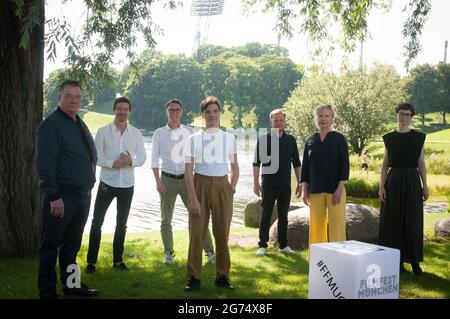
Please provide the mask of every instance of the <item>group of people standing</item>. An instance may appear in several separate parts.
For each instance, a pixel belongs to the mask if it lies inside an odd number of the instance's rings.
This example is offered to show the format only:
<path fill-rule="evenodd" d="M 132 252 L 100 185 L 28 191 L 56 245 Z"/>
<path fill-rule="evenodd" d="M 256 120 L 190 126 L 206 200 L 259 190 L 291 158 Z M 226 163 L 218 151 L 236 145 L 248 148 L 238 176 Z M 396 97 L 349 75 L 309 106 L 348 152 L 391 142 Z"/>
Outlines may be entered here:
<path fill-rule="evenodd" d="M 86 273 L 95 273 L 101 238 L 101 229 L 106 213 L 113 199 L 117 198 L 117 214 L 113 245 L 113 268 L 125 271 L 130 270 L 122 259 L 128 218 L 134 191 L 134 167 L 143 165 L 147 158 L 141 132 L 127 122 L 133 106 L 128 98 L 120 97 L 113 102 L 114 122 L 99 129 L 94 140 L 84 122 L 78 115 L 82 97 L 82 88 L 78 82 L 69 80 L 61 84 L 59 90 L 59 107 L 43 121 L 39 129 L 37 147 L 37 170 L 40 180 L 43 221 L 42 240 L 39 255 L 39 271 L 38 286 L 41 298 L 57 298 L 55 265 L 59 258 L 60 277 L 64 295 L 95 296 L 98 291 L 72 279 L 72 270 L 81 244 L 83 231 L 89 214 L 91 190 L 95 183 L 96 164 L 101 167 L 100 178 L 89 237 Z M 202 273 L 202 249 L 216 268 L 215 286 L 233 290 L 229 278 L 231 262 L 228 244 L 233 208 L 233 198 L 239 177 L 239 169 L 236 138 L 220 128 L 221 103 L 215 96 L 209 96 L 199 104 L 205 128 L 195 133 L 190 127 L 181 124 L 183 104 L 175 98 L 166 103 L 167 125 L 156 130 L 153 135 L 151 165 L 160 197 L 161 219 L 161 235 L 164 248 L 164 264 L 172 264 L 175 257 L 172 229 L 172 220 L 176 198 L 180 196 L 189 213 L 189 246 L 187 260 L 187 274 L 189 278 L 185 291 L 200 289 Z M 270 112 L 271 132 L 258 138 L 253 165 L 254 194 L 262 197 L 262 212 L 260 222 L 257 256 L 266 256 L 272 209 L 277 202 L 279 252 L 287 254 L 294 254 L 287 241 L 288 212 L 291 198 L 291 167 L 295 168 L 295 194 L 310 206 L 310 227 L 309 244 L 346 240 L 345 204 L 346 200 L 345 184 L 349 176 L 349 159 L 346 138 L 332 129 L 336 115 L 332 105 L 321 105 L 314 110 L 317 132 L 306 140 L 301 164 L 296 138 L 286 132 L 286 115 L 281 108 Z M 422 235 L 423 231 L 422 200 L 428 197 L 423 151 L 424 135 L 408 128 L 415 110 L 408 103 L 397 106 L 399 128 L 395 131 L 384 136 L 385 152 L 381 175 L 380 194 L 381 204 L 379 244 L 400 249 L 402 262 L 412 262 L 414 274 L 422 273 L 419 264 L 423 259 Z M 215 250 L 209 230 L 211 216 Z"/>

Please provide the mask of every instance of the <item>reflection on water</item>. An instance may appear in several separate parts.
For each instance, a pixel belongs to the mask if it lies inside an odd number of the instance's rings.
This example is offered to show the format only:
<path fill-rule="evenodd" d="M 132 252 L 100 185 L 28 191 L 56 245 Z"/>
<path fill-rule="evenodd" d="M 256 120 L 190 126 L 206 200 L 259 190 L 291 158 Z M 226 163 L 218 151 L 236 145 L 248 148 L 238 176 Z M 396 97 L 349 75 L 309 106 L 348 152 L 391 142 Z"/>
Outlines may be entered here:
<path fill-rule="evenodd" d="M 148 137 L 144 137 L 147 160 L 143 166 L 135 168 L 135 182 L 134 195 L 127 226 L 127 232 L 139 232 L 159 230 L 161 221 L 160 210 L 160 201 L 150 164 L 152 143 Z M 248 200 L 254 198 L 253 189 L 252 165 L 253 155 L 253 151 L 256 143 L 256 139 L 238 139 L 238 158 L 240 166 L 240 176 L 234 198 L 234 206 L 232 223 L 232 227 L 243 225 L 244 216 L 243 210 Z M 174 230 L 187 229 L 188 215 L 180 197 L 178 195 L 173 216 L 172 226 Z M 114 199 L 107 212 L 102 229 L 102 233 L 113 233 L 115 228 L 116 212 L 116 200 Z M 100 166 L 97 169 L 97 182 L 92 191 L 92 198 L 89 218 L 84 231 L 88 234 L 90 229 L 95 201 L 99 180 Z"/>

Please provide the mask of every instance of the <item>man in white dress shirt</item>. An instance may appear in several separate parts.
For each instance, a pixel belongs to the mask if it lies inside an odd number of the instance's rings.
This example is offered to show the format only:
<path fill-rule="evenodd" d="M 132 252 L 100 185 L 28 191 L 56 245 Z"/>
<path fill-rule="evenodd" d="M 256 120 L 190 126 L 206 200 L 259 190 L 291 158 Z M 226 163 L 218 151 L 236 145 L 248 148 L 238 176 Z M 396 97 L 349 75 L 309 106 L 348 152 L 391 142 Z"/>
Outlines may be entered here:
<path fill-rule="evenodd" d="M 172 225 L 172 220 L 175 202 L 179 194 L 186 208 L 188 207 L 188 193 L 185 182 L 184 177 L 185 166 L 183 154 L 184 145 L 188 137 L 194 133 L 193 129 L 185 125 L 181 125 L 182 107 L 182 103 L 176 99 L 172 99 L 165 104 L 166 111 L 168 122 L 166 126 L 159 128 L 154 132 L 152 140 L 152 159 L 151 164 L 160 197 L 161 213 L 161 235 L 165 252 L 164 263 L 169 264 L 173 263 L 174 257 Z M 203 247 L 209 262 L 215 263 L 215 255 L 210 233 L 208 229 L 205 239 Z"/>
<path fill-rule="evenodd" d="M 113 112 L 115 116 L 115 121 L 99 129 L 95 138 L 95 142 L 98 155 L 97 165 L 101 166 L 100 181 L 97 194 L 90 233 L 86 272 L 93 274 L 97 260 L 101 238 L 101 229 L 106 212 L 113 199 L 117 198 L 117 214 L 113 245 L 113 267 L 120 270 L 129 270 L 122 259 L 126 230 L 127 221 L 134 191 L 134 167 L 143 165 L 146 160 L 146 156 L 142 134 L 139 130 L 128 123 L 128 119 L 132 106 L 129 100 L 123 96 L 115 99 L 113 106 Z"/>

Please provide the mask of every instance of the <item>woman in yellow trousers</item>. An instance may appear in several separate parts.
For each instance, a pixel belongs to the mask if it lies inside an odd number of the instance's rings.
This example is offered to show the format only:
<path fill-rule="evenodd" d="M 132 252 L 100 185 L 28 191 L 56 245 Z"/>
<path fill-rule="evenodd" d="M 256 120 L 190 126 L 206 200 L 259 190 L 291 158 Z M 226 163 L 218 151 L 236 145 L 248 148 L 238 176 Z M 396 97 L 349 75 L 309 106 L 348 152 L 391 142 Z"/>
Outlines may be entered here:
<path fill-rule="evenodd" d="M 345 137 L 340 133 L 333 130 L 333 125 L 336 115 L 331 105 L 319 105 L 314 112 L 315 124 L 319 131 L 308 138 L 305 144 L 301 177 L 301 181 L 303 184 L 303 200 L 305 204 L 310 206 L 310 218 L 309 245 L 316 243 L 340 241 L 346 240 L 346 225 L 345 208 L 346 200 L 345 183 L 348 179 L 349 175 L 349 160 L 347 143 Z"/>

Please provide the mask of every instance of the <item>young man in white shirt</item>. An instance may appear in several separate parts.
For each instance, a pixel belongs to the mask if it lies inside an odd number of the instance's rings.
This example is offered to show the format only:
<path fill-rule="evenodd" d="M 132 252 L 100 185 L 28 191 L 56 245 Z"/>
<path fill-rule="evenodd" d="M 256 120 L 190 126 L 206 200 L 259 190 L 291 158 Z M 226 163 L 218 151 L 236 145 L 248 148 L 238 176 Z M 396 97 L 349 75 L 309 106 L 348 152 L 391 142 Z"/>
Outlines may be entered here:
<path fill-rule="evenodd" d="M 235 137 L 231 134 L 225 132 L 219 128 L 220 118 L 220 102 L 216 97 L 210 96 L 201 102 L 200 108 L 205 122 L 205 129 L 189 137 L 185 147 L 185 178 L 189 193 L 189 213 L 190 232 L 189 249 L 187 265 L 187 273 L 190 278 L 185 288 L 185 292 L 199 289 L 202 271 L 202 261 L 201 246 L 206 235 L 210 214 L 212 218 L 212 224 L 216 247 L 216 276 L 215 285 L 221 288 L 230 289 L 235 288 L 229 283 L 230 259 L 228 241 L 233 209 L 233 198 L 239 176 L 239 168 L 237 158 L 237 146 Z M 228 179 L 229 164 L 231 168 L 230 182 Z"/>
<path fill-rule="evenodd" d="M 101 166 L 100 181 L 97 194 L 90 233 L 86 272 L 93 274 L 97 260 L 101 238 L 101 229 L 107 210 L 113 199 L 117 197 L 117 214 L 113 245 L 113 267 L 120 270 L 129 270 L 122 259 L 126 230 L 127 221 L 134 191 L 134 167 L 143 165 L 146 160 L 146 156 L 142 134 L 139 130 L 128 123 L 128 119 L 132 106 L 130 101 L 124 97 L 115 98 L 113 106 L 115 121 L 99 129 L 95 138 L 95 142 L 98 155 L 97 165 Z"/>
<path fill-rule="evenodd" d="M 175 202 L 179 194 L 186 208 L 188 208 L 188 193 L 184 178 L 185 166 L 183 152 L 184 145 L 189 136 L 194 133 L 193 129 L 185 125 L 181 125 L 182 109 L 182 103 L 176 99 L 172 99 L 165 104 L 166 111 L 168 122 L 166 126 L 159 128 L 154 132 L 152 140 L 152 159 L 151 164 L 160 197 L 161 215 L 161 235 L 165 252 L 164 263 L 169 264 L 173 263 L 174 257 L 172 224 L 171 226 Z M 204 249 L 209 262 L 214 263 L 216 258 L 209 230 L 208 229 L 204 244 Z"/>

